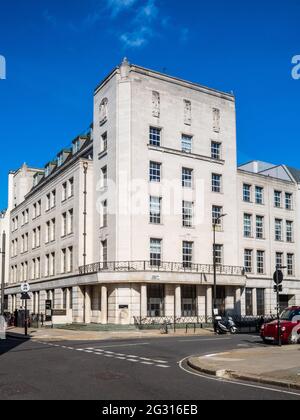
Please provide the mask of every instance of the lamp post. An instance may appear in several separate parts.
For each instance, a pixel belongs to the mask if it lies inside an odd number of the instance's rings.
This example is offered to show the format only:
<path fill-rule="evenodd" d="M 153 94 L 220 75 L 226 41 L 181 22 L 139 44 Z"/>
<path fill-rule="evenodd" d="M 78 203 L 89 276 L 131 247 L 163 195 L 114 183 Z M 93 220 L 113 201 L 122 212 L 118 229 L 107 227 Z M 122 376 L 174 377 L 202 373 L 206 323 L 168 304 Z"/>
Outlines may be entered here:
<path fill-rule="evenodd" d="M 4 315 L 4 302 L 5 298 L 4 297 L 5 277 L 5 265 L 6 245 L 6 235 L 5 231 L 3 231 L 2 236 L 2 246 L 0 254 L 2 255 L 2 264 L 1 283 L 1 315 Z"/>
<path fill-rule="evenodd" d="M 213 223 L 213 264 L 214 280 L 213 301 L 213 310 L 214 328 L 216 332 L 216 326 L 215 319 L 217 306 L 216 302 L 217 290 L 217 284 L 216 265 L 217 267 L 216 258 L 216 227 L 219 226 L 220 222 L 227 214 L 222 214 L 216 218 Z"/>

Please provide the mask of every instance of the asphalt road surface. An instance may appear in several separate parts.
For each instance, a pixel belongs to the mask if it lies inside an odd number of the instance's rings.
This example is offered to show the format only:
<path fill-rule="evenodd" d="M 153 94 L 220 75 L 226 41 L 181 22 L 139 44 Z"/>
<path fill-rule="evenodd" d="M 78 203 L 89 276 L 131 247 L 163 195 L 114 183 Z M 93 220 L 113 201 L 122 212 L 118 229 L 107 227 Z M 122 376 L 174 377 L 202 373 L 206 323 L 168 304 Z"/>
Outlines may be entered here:
<path fill-rule="evenodd" d="M 290 392 L 284 389 L 240 382 L 228 381 L 205 376 L 193 371 L 187 367 L 185 360 L 188 356 L 221 352 L 231 349 L 261 345 L 259 337 L 242 335 L 241 336 L 207 337 L 164 337 L 145 339 L 116 341 L 43 343 L 10 338 L 5 341 L 0 341 L 0 400 L 167 400 L 251 400 L 278 400 L 293 399 L 300 400 L 300 391 Z"/>

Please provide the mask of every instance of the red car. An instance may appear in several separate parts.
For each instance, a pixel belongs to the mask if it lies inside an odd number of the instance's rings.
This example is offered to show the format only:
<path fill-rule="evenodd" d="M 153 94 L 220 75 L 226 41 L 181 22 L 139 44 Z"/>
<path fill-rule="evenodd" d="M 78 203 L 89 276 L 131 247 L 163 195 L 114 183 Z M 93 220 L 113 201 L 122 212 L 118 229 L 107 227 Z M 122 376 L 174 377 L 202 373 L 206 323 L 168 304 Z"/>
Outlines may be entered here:
<path fill-rule="evenodd" d="M 300 343 L 300 306 L 294 306 L 284 310 L 280 317 L 281 333 L 281 339 L 283 344 L 293 344 Z M 265 343 L 278 343 L 278 321 L 276 320 L 270 323 L 264 324 L 261 328 L 261 337 Z"/>

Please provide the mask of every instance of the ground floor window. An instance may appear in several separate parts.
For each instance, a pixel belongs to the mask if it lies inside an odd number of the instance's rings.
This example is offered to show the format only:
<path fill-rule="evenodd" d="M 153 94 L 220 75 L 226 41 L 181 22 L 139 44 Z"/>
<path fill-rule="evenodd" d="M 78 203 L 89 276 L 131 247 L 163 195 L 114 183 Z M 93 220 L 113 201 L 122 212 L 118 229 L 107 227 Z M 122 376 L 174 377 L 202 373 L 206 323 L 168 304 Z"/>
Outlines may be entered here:
<path fill-rule="evenodd" d="M 260 316 L 264 316 L 265 314 L 265 290 L 263 289 L 258 289 L 256 290 L 257 296 L 257 315 Z"/>
<path fill-rule="evenodd" d="M 182 286 L 181 289 L 181 295 L 182 315 L 184 317 L 193 317 L 197 316 L 196 293 L 196 286 Z"/>
<path fill-rule="evenodd" d="M 216 300 L 216 306 L 218 310 L 220 315 L 223 316 L 225 315 L 225 302 L 226 290 L 224 286 L 219 286 L 217 287 Z"/>
<path fill-rule="evenodd" d="M 246 291 L 246 316 L 253 316 L 253 289 L 247 288 Z"/>
<path fill-rule="evenodd" d="M 147 309 L 148 307 L 147 313 L 148 317 L 163 317 L 164 315 L 164 307 L 165 293 L 165 289 L 164 285 L 148 285 L 147 288 Z"/>

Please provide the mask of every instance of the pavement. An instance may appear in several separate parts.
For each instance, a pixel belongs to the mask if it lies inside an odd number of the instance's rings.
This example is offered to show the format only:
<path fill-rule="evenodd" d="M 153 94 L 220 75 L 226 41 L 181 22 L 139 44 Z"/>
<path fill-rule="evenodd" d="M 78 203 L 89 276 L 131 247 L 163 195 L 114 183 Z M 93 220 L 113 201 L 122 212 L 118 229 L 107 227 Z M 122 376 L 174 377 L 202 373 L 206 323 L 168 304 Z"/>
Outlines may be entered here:
<path fill-rule="evenodd" d="M 168 334 L 163 334 L 158 330 L 145 330 L 141 331 L 137 330 L 113 331 L 87 331 L 49 328 L 42 328 L 40 329 L 28 328 L 28 338 L 34 340 L 54 342 L 63 341 L 93 341 L 117 339 L 133 339 L 157 337 L 168 337 L 173 336 L 184 337 L 188 336 L 192 337 L 197 336 L 214 336 L 213 330 L 207 329 L 197 329 L 196 333 L 192 332 L 191 328 L 187 334 L 184 330 L 177 330 L 175 334 L 171 329 Z M 7 329 L 7 335 L 14 338 L 20 338 L 24 337 L 24 328 L 19 328 L 11 327 Z"/>
<path fill-rule="evenodd" d="M 280 347 L 270 346 L 259 348 L 252 348 L 240 349 L 222 353 L 208 354 L 189 358 L 188 365 L 192 368 L 202 373 L 212 375 L 219 378 L 243 380 L 287 388 L 300 390 L 300 345 L 286 346 Z"/>

